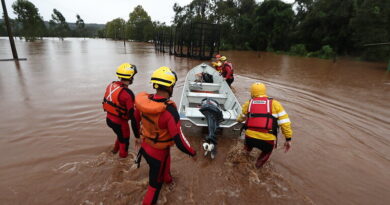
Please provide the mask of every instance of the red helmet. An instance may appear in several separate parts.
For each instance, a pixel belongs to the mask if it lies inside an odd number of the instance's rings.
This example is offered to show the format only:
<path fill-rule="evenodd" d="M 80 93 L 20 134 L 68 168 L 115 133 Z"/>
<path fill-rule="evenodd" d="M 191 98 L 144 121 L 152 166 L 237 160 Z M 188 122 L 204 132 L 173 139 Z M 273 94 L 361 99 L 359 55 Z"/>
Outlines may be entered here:
<path fill-rule="evenodd" d="M 216 54 L 215 58 L 218 59 L 222 56 L 220 54 Z"/>

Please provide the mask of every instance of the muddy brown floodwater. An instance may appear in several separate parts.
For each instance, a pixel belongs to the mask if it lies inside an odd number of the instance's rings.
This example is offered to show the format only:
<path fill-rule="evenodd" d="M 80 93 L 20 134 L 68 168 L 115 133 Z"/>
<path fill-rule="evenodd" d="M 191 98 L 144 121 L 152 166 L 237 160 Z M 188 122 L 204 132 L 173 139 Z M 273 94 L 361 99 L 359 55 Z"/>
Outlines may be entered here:
<path fill-rule="evenodd" d="M 164 187 L 159 199 L 160 204 L 390 204 L 390 80 L 385 64 L 340 60 L 336 62 L 312 58 L 294 57 L 269 53 L 228 51 L 223 53 L 234 63 L 236 79 L 232 86 L 241 104 L 249 98 L 249 86 L 258 80 L 268 85 L 268 94 L 282 102 L 293 123 L 294 136 L 292 151 L 286 154 L 282 150 L 283 137 L 279 136 L 279 148 L 273 152 L 270 163 L 260 170 L 253 168 L 257 151 L 246 157 L 241 153 L 243 143 L 237 139 L 220 137 L 218 157 L 213 161 L 199 156 L 196 162 L 173 147 L 172 172 L 176 186 Z M 153 90 L 148 82 L 153 70 L 163 65 L 172 67 L 178 72 L 179 78 L 173 98 L 178 103 L 187 71 L 202 61 L 175 57 L 155 52 L 152 44 L 128 43 L 94 39 L 45 39 L 34 42 L 16 41 L 19 56 L 29 58 L 19 63 L 11 62 L 0 62 L 0 204 L 140 204 L 148 184 L 147 166 L 144 160 L 139 170 L 133 165 L 134 149 L 128 159 L 123 160 L 109 153 L 114 139 L 114 133 L 105 125 L 105 114 L 100 106 L 105 86 L 116 78 L 114 72 L 118 65 L 127 61 L 137 65 L 139 72 L 131 89 L 136 92 Z M 8 40 L 0 37 L 0 59 L 11 57 Z M 201 135 L 187 136 L 194 147 L 200 152 Z"/>

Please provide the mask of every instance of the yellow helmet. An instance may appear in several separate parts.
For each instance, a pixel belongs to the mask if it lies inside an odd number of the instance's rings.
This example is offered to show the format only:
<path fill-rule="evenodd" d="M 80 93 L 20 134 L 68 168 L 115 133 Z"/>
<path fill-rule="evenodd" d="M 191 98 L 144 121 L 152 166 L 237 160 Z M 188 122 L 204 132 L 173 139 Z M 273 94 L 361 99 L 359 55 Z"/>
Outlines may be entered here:
<path fill-rule="evenodd" d="M 254 98 L 252 97 L 257 97 L 261 96 L 266 95 L 266 86 L 262 83 L 253 83 L 251 87 L 251 97 Z"/>
<path fill-rule="evenodd" d="M 164 66 L 159 68 L 154 71 L 151 77 L 151 82 L 155 84 L 154 87 L 154 88 L 158 88 L 158 86 L 156 84 L 168 87 L 174 86 L 177 80 L 177 76 L 175 72 L 173 71 L 168 67 L 167 67 Z"/>
<path fill-rule="evenodd" d="M 116 71 L 116 75 L 120 78 L 129 79 L 133 77 L 137 72 L 137 70 L 136 66 L 128 63 L 123 63 L 118 67 Z"/>
<path fill-rule="evenodd" d="M 219 59 L 219 60 L 224 61 L 228 60 L 227 59 L 226 56 L 221 56 Z"/>

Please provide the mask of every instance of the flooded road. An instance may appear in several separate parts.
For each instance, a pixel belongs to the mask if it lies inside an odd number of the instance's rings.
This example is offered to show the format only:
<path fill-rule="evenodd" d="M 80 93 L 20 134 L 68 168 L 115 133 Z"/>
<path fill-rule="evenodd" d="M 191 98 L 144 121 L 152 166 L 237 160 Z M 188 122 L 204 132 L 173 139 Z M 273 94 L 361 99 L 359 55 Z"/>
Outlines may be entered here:
<path fill-rule="evenodd" d="M 287 155 L 282 150 L 283 137 L 279 136 L 279 149 L 274 151 L 270 162 L 261 170 L 254 169 L 255 152 L 246 157 L 241 154 L 242 142 L 237 139 L 220 138 L 218 155 L 214 162 L 199 156 L 196 163 L 175 148 L 172 153 L 172 173 L 176 182 L 173 187 L 164 186 L 158 204 L 390 204 L 390 77 L 383 64 L 339 60 L 335 63 L 328 60 L 243 51 L 228 51 L 223 53 L 232 61 L 237 75 L 233 86 L 240 103 L 245 102 L 249 97 L 249 86 L 256 81 L 264 82 L 268 87 L 268 94 L 281 102 L 290 116 L 293 124 L 293 148 Z M 114 73 L 117 66 L 124 62 L 136 64 L 139 71 L 131 88 L 134 92 L 153 91 L 148 81 L 153 70 L 163 65 L 171 67 L 177 71 L 179 78 L 173 98 L 178 104 L 186 73 L 201 61 L 175 57 L 155 52 L 152 44 L 118 42 L 107 40 L 85 39 L 46 39 L 35 42 L 16 41 L 19 56 L 29 58 L 19 63 L 11 62 L 0 62 L 0 204 L 140 204 L 146 191 L 148 181 L 147 166 L 143 160 L 140 170 L 133 165 L 134 153 L 126 159 L 120 159 L 109 152 L 114 141 L 114 133 L 105 125 L 105 114 L 100 106 L 106 84 L 116 79 Z M 7 39 L 0 37 L 0 59 L 12 57 Z M 201 136 L 187 136 L 194 147 L 200 152 Z"/>

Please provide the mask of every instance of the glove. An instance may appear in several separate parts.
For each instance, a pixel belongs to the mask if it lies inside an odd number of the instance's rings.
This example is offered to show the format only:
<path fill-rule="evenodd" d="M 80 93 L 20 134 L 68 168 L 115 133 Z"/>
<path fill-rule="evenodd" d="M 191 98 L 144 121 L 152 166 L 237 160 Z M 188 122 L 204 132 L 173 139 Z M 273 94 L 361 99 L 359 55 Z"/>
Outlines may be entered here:
<path fill-rule="evenodd" d="M 245 121 L 246 120 L 246 116 L 244 114 L 240 114 L 236 120 L 236 121 L 241 123 Z"/>

